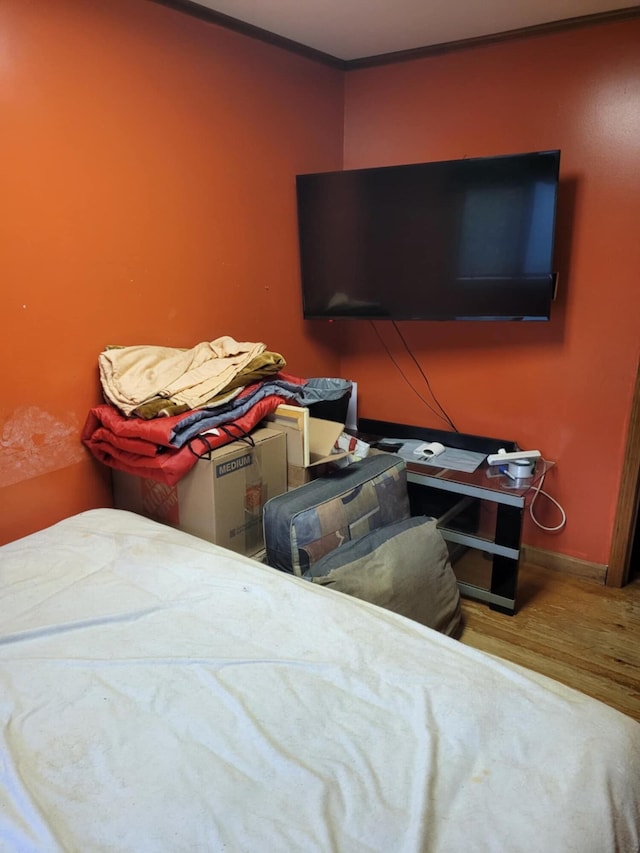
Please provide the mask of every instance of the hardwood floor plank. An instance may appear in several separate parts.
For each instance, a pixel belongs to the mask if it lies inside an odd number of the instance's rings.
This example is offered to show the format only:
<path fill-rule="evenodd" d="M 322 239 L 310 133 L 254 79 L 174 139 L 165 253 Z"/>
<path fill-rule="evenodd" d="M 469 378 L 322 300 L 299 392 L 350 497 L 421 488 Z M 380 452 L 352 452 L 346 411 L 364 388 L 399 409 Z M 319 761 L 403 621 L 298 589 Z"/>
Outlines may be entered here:
<path fill-rule="evenodd" d="M 486 604 L 463 598 L 463 627 L 461 642 L 526 667 L 582 691 L 640 721 L 640 578 L 619 589 L 529 564 L 521 566 L 517 613 L 512 617 L 491 611 Z"/>

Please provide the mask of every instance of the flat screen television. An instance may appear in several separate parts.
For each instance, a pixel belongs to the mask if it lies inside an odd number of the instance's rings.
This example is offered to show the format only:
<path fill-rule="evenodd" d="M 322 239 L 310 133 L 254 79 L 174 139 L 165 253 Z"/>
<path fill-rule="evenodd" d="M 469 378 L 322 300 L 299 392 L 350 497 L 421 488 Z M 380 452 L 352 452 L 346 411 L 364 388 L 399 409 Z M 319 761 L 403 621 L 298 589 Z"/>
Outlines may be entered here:
<path fill-rule="evenodd" d="M 296 180 L 303 314 L 305 318 L 356 318 L 409 320 L 549 320 L 555 285 L 553 261 L 560 150 L 299 175 Z"/>

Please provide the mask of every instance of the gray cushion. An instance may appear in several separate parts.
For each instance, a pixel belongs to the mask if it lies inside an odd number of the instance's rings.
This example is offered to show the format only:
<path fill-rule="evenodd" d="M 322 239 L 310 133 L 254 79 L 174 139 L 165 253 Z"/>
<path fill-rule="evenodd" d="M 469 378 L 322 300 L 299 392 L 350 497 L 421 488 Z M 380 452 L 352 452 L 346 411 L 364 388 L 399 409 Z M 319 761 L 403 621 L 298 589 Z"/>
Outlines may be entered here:
<path fill-rule="evenodd" d="M 409 517 L 410 509 L 407 487 L 405 461 L 393 454 L 381 453 L 370 456 L 293 490 L 269 499 L 264 506 L 263 523 L 267 563 L 275 568 L 301 575 L 326 554 L 348 541 L 357 539 L 373 530 Z"/>
<path fill-rule="evenodd" d="M 348 542 L 333 550 L 310 567 L 303 577 L 312 581 L 392 610 L 448 635 L 456 635 L 460 625 L 460 596 L 455 576 L 452 569 L 446 544 L 434 520 L 422 516 L 407 519 L 373 531 L 357 540 Z"/>

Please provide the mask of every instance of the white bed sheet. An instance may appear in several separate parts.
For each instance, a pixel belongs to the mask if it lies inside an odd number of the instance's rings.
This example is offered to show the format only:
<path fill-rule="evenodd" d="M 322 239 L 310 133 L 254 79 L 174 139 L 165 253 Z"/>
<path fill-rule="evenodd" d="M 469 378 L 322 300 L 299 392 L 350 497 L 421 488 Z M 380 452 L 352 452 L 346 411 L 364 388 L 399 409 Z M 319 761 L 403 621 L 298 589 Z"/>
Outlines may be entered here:
<path fill-rule="evenodd" d="M 606 706 L 550 680 L 488 656 L 390 612 L 287 575 L 170 528 L 119 510 L 92 510 L 0 549 L 0 717 L 2 724 L 0 783 L 0 850 L 5 851 L 323 851 L 434 851 L 629 853 L 638 851 L 640 818 L 640 725 Z"/>

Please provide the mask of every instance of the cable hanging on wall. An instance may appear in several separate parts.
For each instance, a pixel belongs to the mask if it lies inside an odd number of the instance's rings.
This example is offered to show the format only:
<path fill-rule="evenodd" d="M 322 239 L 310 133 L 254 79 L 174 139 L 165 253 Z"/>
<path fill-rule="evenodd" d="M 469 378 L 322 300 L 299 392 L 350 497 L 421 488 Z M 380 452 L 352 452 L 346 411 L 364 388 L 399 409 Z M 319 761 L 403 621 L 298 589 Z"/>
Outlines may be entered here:
<path fill-rule="evenodd" d="M 437 398 L 431 387 L 430 381 L 409 347 L 398 327 L 395 321 L 392 321 L 393 327 L 400 338 L 407 352 L 419 370 L 435 403 L 438 408 L 434 408 L 431 404 L 419 391 L 408 378 L 395 358 L 382 337 L 374 322 L 370 320 L 370 324 L 387 353 L 405 381 L 418 397 L 430 410 L 437 417 L 442 420 L 455 432 L 460 432 L 446 411 Z"/>

